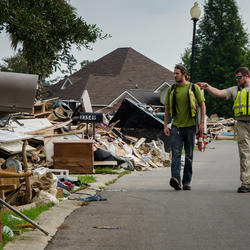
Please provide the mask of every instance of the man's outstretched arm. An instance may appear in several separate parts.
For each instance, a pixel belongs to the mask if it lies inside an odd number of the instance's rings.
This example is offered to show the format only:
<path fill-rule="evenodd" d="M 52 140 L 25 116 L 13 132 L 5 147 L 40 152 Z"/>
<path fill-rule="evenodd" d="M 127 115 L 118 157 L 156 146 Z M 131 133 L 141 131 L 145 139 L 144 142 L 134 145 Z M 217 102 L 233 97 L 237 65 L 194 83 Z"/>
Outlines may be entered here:
<path fill-rule="evenodd" d="M 218 88 L 213 87 L 207 83 L 203 82 L 199 82 L 198 85 L 199 85 L 201 89 L 205 89 L 206 90 L 212 95 L 216 97 L 222 98 L 226 98 L 226 97 L 225 93 L 221 90 L 217 89 Z"/>

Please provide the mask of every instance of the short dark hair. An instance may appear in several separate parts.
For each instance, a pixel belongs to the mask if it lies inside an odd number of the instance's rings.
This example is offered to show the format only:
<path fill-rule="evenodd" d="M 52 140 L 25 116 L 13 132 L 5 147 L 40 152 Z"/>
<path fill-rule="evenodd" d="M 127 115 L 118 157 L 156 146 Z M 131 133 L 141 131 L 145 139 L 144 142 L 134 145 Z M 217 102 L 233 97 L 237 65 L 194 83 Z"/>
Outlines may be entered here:
<path fill-rule="evenodd" d="M 182 74 L 187 74 L 187 70 L 185 66 L 181 64 L 176 64 L 175 67 L 175 69 L 179 69 L 180 70 Z"/>
<path fill-rule="evenodd" d="M 250 74 L 249 71 L 248 67 L 239 67 L 235 72 L 235 74 L 241 73 L 243 76 L 249 75 Z"/>
<path fill-rule="evenodd" d="M 185 74 L 185 79 L 187 80 L 191 79 L 190 78 L 187 73 L 187 70 L 185 66 L 181 64 L 176 64 L 175 67 L 175 69 L 179 69 L 184 76 Z"/>

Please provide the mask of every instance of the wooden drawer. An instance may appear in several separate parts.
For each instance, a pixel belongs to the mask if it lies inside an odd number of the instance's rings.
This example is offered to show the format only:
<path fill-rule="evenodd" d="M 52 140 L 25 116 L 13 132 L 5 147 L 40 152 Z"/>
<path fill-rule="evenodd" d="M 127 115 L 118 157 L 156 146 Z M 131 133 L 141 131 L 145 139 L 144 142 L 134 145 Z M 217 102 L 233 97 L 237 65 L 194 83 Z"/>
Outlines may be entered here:
<path fill-rule="evenodd" d="M 68 169 L 70 174 L 71 173 L 93 173 L 94 156 L 93 151 L 93 141 L 88 139 L 84 139 L 80 140 L 69 140 L 55 141 L 54 144 L 54 168 L 57 169 Z"/>

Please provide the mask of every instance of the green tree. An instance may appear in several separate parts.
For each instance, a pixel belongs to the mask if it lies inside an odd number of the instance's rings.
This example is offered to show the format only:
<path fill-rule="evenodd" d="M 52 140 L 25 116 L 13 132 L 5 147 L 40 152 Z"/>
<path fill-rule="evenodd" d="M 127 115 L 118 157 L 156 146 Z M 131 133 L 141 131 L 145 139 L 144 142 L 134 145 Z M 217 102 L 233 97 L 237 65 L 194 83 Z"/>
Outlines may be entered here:
<path fill-rule="evenodd" d="M 73 55 L 66 55 L 62 60 L 63 63 L 66 64 L 67 68 L 66 70 L 60 70 L 63 74 L 67 74 L 72 75 L 74 71 L 75 72 L 78 69 L 74 68 L 76 66 L 77 62 L 77 61 Z"/>
<path fill-rule="evenodd" d="M 250 49 L 248 49 L 245 55 L 244 61 L 244 65 L 250 69 Z"/>
<path fill-rule="evenodd" d="M 248 35 L 243 26 L 235 0 L 209 0 L 205 2 L 204 9 L 204 16 L 199 22 L 199 28 L 197 29 L 195 58 L 194 65 L 194 74 L 193 76 L 194 82 L 201 81 L 208 82 L 213 86 L 220 89 L 231 87 L 236 84 L 234 80 L 234 72 L 237 67 L 244 66 L 248 50 Z M 232 108 L 232 101 L 219 100 L 206 93 L 206 103 L 208 116 L 209 115 L 216 112 L 219 116 L 230 117 L 233 115 Z"/>
<path fill-rule="evenodd" d="M 3 31 L 7 32 L 10 36 L 13 48 L 16 49 L 19 44 L 22 46 L 23 55 L 28 64 L 29 73 L 39 74 L 41 78 L 47 76 L 56 70 L 61 61 L 66 57 L 70 55 L 72 45 L 75 44 L 79 49 L 83 47 L 89 49 L 90 49 L 90 43 L 94 43 L 98 39 L 103 39 L 107 37 L 107 35 L 103 35 L 101 30 L 94 24 L 87 24 L 81 17 L 77 17 L 75 8 L 70 5 L 66 0 L 0 0 L 0 32 Z"/>
<path fill-rule="evenodd" d="M 28 73 L 28 68 L 27 61 L 24 57 L 21 49 L 19 49 L 17 54 L 11 57 L 7 57 L 3 59 L 4 63 L 2 64 L 0 64 L 0 67 L 1 71 L 6 72 L 13 72 L 24 73 Z"/>
<path fill-rule="evenodd" d="M 81 69 L 87 66 L 87 65 L 92 63 L 96 61 L 84 60 L 81 62 L 80 61 Z"/>
<path fill-rule="evenodd" d="M 188 72 L 190 72 L 191 62 L 191 48 L 185 48 L 185 50 L 183 54 L 181 56 L 182 64 L 186 67 Z"/>

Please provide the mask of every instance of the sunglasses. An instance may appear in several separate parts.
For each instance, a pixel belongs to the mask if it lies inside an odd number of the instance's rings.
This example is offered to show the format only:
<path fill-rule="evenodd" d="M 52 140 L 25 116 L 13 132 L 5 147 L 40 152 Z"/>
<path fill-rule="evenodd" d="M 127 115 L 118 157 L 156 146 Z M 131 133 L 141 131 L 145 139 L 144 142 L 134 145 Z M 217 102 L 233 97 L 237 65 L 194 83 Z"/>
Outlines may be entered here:
<path fill-rule="evenodd" d="M 235 80 L 239 80 L 244 76 L 235 76 Z"/>

